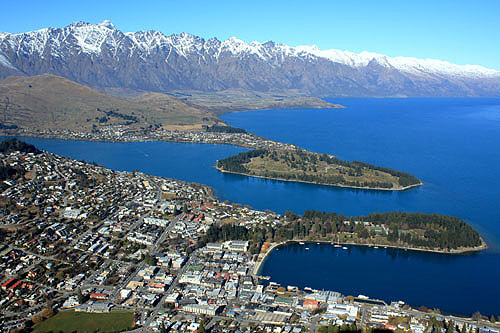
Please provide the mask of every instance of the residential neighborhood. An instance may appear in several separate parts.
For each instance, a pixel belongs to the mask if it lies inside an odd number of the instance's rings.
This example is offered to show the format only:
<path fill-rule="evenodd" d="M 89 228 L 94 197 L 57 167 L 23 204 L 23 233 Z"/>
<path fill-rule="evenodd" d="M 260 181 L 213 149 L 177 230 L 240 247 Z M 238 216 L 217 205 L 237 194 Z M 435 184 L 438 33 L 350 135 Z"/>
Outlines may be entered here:
<path fill-rule="evenodd" d="M 173 130 L 166 128 L 152 128 L 141 130 L 130 130 L 126 125 L 103 125 L 97 130 L 91 132 L 70 130 L 66 129 L 57 130 L 53 129 L 43 129 L 20 128 L 13 130 L 8 130 L 10 135 L 29 136 L 95 141 L 120 142 L 155 141 L 162 141 L 192 143 L 229 144 L 250 148 L 290 150 L 299 148 L 297 146 L 268 139 L 246 132 L 227 133 L 221 132 L 209 132 L 205 130 Z"/>
<path fill-rule="evenodd" d="M 304 332 L 329 331 L 333 327 L 344 330 L 358 330 L 366 328 L 418 332 L 427 332 L 431 326 L 443 330 L 451 324 L 459 331 L 498 332 L 498 327 L 479 318 L 459 318 L 413 308 L 401 301 L 388 303 L 361 295 L 351 296 L 334 291 L 281 285 L 272 281 L 273 277 L 259 276 L 260 265 L 273 246 L 266 242 L 262 248 L 254 249 L 248 240 L 228 239 L 218 242 L 204 242 L 203 238 L 211 226 L 230 223 L 250 229 L 265 225 L 275 227 L 287 222 L 284 216 L 218 200 L 207 186 L 133 172 L 112 171 L 101 166 L 58 156 L 45 152 L 39 154 L 12 152 L 2 154 L 2 163 L 23 172 L 23 177 L 2 181 L 0 201 L 0 326 L 4 332 L 33 326 L 59 312 L 70 311 L 99 314 L 126 311 L 133 314 L 135 332 L 202 332 Z"/>

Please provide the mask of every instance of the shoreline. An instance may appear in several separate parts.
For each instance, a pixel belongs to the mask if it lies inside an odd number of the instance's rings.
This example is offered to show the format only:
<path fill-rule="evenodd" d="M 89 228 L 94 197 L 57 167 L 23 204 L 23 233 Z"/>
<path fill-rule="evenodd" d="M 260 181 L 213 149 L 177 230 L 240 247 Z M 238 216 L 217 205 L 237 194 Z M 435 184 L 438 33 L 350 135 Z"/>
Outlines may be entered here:
<path fill-rule="evenodd" d="M 276 243 L 272 243 L 260 259 L 261 254 L 254 265 L 253 272 L 254 276 L 258 276 L 261 274 L 258 274 L 261 270 L 264 263 L 267 258 L 275 248 L 290 243 L 318 243 L 334 245 L 334 244 L 343 245 L 361 246 L 374 248 L 376 246 L 383 249 L 387 248 L 423 252 L 448 255 L 464 255 L 468 253 L 479 252 L 488 249 L 488 245 L 481 236 L 482 245 L 474 248 L 468 248 L 452 250 L 451 251 L 431 249 L 410 247 L 404 247 L 395 245 L 379 244 L 370 243 L 364 244 L 353 242 L 335 242 L 323 240 L 304 240 L 296 239 L 283 241 Z"/>
<path fill-rule="evenodd" d="M 357 189 L 366 190 L 389 191 L 403 191 L 420 186 L 425 184 L 422 182 L 415 184 L 399 188 L 386 188 L 368 187 L 352 186 L 340 184 L 332 184 L 308 181 L 277 178 L 262 176 L 236 172 L 230 171 L 220 168 L 216 164 L 215 167 L 219 171 L 225 173 L 236 174 L 245 176 L 249 177 L 253 177 L 265 179 L 282 181 L 289 182 L 294 182 L 310 184 L 316 185 L 331 186 L 345 188 Z"/>
<path fill-rule="evenodd" d="M 118 139 L 90 138 L 84 138 L 76 136 L 52 135 L 39 135 L 32 133 L 18 133 L 16 134 L 11 134 L 3 135 L 1 136 L 6 138 L 11 137 L 26 137 L 44 139 L 53 139 L 57 140 L 78 141 L 90 142 L 109 143 L 129 143 L 152 142 L 165 142 L 176 143 L 199 144 L 228 145 L 251 149 L 256 149 L 256 147 L 248 144 L 232 142 L 211 142 L 201 141 L 179 140 L 172 139 L 166 138 L 156 138 L 148 137 L 133 139 L 128 139 L 130 138 L 120 140 Z"/>
<path fill-rule="evenodd" d="M 367 244 L 354 242 L 349 242 L 337 243 L 339 244 L 365 246 L 370 247 L 381 246 L 406 250 L 426 252 L 445 254 L 464 254 L 470 252 L 476 252 L 488 249 L 488 245 L 481 236 L 482 245 L 474 248 L 468 248 L 448 251 L 444 250 L 431 249 L 410 247 L 406 247 L 395 245 L 368 243 Z M 398 191 L 402 191 L 423 185 L 423 183 L 415 184 L 398 189 L 375 188 L 365 187 L 360 187 L 335 184 L 327 184 L 297 180 L 291 180 L 252 175 L 228 171 L 218 167 L 215 164 L 215 168 L 219 171 L 225 173 L 229 173 L 243 175 L 249 177 L 254 177 L 273 180 L 292 182 L 307 183 L 315 185 L 334 186 L 336 187 L 369 190 Z M 311 242 L 332 243 L 331 241 L 319 240 L 289 240 L 278 243 L 272 243 L 272 244 L 262 259 L 258 259 L 259 267 L 255 272 L 258 272 L 263 261 L 274 248 L 282 244 L 289 242 Z M 146 140 L 141 142 L 160 142 L 166 140 Z M 187 143 L 202 143 L 200 142 L 190 142 L 172 141 L 170 142 Z M 107 142 L 109 141 L 94 140 L 98 142 Z M 211 195 L 218 199 L 211 190 Z M 40 138 L 39 136 L 28 136 L 31 137 Z M 116 143 L 120 143 L 117 141 L 110 141 Z M 217 145 L 222 143 L 213 143 Z M 74 139 L 65 139 L 68 140 L 76 140 Z M 82 140 L 86 142 L 90 140 Z M 200 184 L 206 186 L 208 185 Z"/>
<path fill-rule="evenodd" d="M 92 138 L 70 137 L 62 135 L 38 135 L 34 133 L 24 133 L 22 134 L 9 134 L 3 137 L 27 137 L 48 139 L 84 141 L 106 143 L 123 143 L 146 142 L 166 142 L 175 143 L 198 144 L 228 145 L 250 149 L 259 149 L 259 147 L 243 143 L 233 142 L 217 142 L 195 141 L 177 139 L 144 137 L 143 138 L 118 140 L 114 139 Z M 403 191 L 424 185 L 423 182 L 399 188 L 388 188 L 368 187 L 354 186 L 339 184 L 332 184 L 291 179 L 276 178 L 228 171 L 218 167 L 216 162 L 215 168 L 221 172 L 241 175 L 249 177 L 253 177 L 272 180 L 303 183 L 317 185 L 330 186 L 343 188 L 380 191 Z M 267 139 L 263 139 L 264 141 L 268 141 Z M 256 137 L 260 139 L 257 135 Z M 283 143 L 277 142 L 279 144 Z"/>

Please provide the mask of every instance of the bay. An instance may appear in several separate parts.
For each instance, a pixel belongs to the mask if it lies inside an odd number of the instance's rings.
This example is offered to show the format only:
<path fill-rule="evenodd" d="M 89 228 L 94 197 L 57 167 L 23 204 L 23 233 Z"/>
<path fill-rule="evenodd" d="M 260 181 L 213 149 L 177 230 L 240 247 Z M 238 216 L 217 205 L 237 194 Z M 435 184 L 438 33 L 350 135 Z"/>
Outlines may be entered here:
<path fill-rule="evenodd" d="M 333 154 L 344 160 L 359 160 L 408 172 L 424 181 L 424 186 L 405 191 L 383 192 L 379 191 L 343 189 L 301 184 L 288 185 L 286 192 L 268 194 L 263 192 L 259 200 L 272 200 L 277 211 L 288 209 L 298 212 L 309 209 L 339 212 L 349 215 L 367 214 L 371 212 L 400 211 L 438 213 L 457 216 L 466 220 L 481 232 L 491 247 L 498 251 L 498 241 L 500 237 L 500 121 L 500 99 L 335 99 L 334 102 L 346 105 L 347 109 L 326 109 L 268 110 L 226 114 L 222 118 L 233 126 L 244 128 L 253 133 L 276 140 L 295 144 L 312 151 Z M 282 202 L 287 204 L 288 208 L 283 207 Z"/>
<path fill-rule="evenodd" d="M 351 296 L 365 295 L 388 302 L 401 300 L 415 307 L 425 306 L 432 309 L 437 308 L 443 312 L 461 315 L 471 315 L 477 311 L 489 315 L 499 313 L 498 264 L 498 255 L 487 251 L 483 252 L 463 255 L 451 255 L 387 248 L 376 248 L 348 245 L 348 251 L 328 244 L 307 243 L 303 245 L 292 243 L 276 248 L 266 259 L 260 274 L 271 276 L 271 281 L 278 282 L 285 286 L 310 287 L 321 290 L 333 290 Z"/>

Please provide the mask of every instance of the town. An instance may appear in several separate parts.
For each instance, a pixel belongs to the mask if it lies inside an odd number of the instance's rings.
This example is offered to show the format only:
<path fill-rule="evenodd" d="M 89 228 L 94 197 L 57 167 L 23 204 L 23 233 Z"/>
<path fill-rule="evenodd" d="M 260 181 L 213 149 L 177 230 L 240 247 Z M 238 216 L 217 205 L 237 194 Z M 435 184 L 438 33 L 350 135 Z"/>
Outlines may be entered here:
<path fill-rule="evenodd" d="M 133 330 L 137 332 L 206 332 L 335 332 L 341 330 L 381 329 L 418 332 L 499 332 L 494 318 L 485 318 L 479 314 L 470 319 L 444 315 L 437 310 L 415 309 L 401 301 L 388 303 L 361 295 L 348 296 L 332 291 L 281 285 L 260 274 L 259 268 L 274 244 L 265 243 L 256 250 L 248 240 L 228 239 L 216 243 L 204 241 L 204 236 L 211 226 L 230 224 L 250 229 L 262 226 L 275 228 L 287 222 L 284 216 L 268 211 L 258 211 L 242 205 L 219 201 L 207 186 L 133 172 L 121 172 L 110 170 L 98 165 L 70 159 L 45 152 L 31 153 L 14 151 L 1 153 L 2 165 L 17 170 L 17 176 L 4 180 L 0 186 L 0 280 L 0 325 L 4 332 L 37 329 L 64 313 L 86 313 L 94 315 L 118 314 L 131 322 L 116 330 Z"/>
<path fill-rule="evenodd" d="M 283 143 L 260 137 L 251 133 L 243 132 L 209 132 L 206 130 L 175 130 L 163 128 L 149 128 L 142 130 L 131 130 L 125 125 L 103 125 L 90 132 L 85 131 L 77 132 L 79 131 L 26 128 L 4 129 L 5 135 L 28 136 L 93 141 L 120 142 L 157 141 L 192 143 L 227 144 L 239 146 L 247 148 L 264 149 L 293 150 L 298 149 L 295 145 Z"/>

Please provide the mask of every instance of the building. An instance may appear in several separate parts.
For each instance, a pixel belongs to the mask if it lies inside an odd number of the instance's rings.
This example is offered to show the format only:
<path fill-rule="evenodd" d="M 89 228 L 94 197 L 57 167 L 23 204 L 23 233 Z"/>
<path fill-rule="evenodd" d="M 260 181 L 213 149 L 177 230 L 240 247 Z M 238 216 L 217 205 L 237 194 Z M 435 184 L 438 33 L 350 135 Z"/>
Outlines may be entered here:
<path fill-rule="evenodd" d="M 178 269 L 182 267 L 186 260 L 186 258 L 184 257 L 180 257 L 175 259 L 172 261 L 172 267 L 176 269 Z"/>
<path fill-rule="evenodd" d="M 222 307 L 221 305 L 213 304 L 191 304 L 187 305 L 184 305 L 182 309 L 183 311 L 197 314 L 201 314 L 213 316 L 214 316 L 222 311 Z"/>
<path fill-rule="evenodd" d="M 334 314 L 335 314 L 339 316 L 345 315 L 347 316 L 356 318 L 358 313 L 359 308 L 356 306 L 345 304 L 341 304 L 333 303 L 328 305 L 327 309 L 327 313 Z"/>
<path fill-rule="evenodd" d="M 148 287 L 150 288 L 148 288 L 150 292 L 160 294 L 165 292 L 166 290 L 166 285 L 163 283 L 150 283 Z"/>
<path fill-rule="evenodd" d="M 100 300 L 104 300 L 108 298 L 108 295 L 104 293 L 92 293 L 91 295 L 90 293 L 90 298 L 93 299 Z"/>
<path fill-rule="evenodd" d="M 245 252 L 248 250 L 249 243 L 248 241 L 244 241 L 232 240 L 231 242 L 230 240 L 226 246 L 230 251 Z"/>
<path fill-rule="evenodd" d="M 168 220 L 161 219 L 157 218 L 148 217 L 144 218 L 144 223 L 147 224 L 154 225 L 165 228 L 171 222 Z"/>
<path fill-rule="evenodd" d="M 223 248 L 223 244 L 221 243 L 207 243 L 206 248 L 212 250 L 222 250 Z"/>
<path fill-rule="evenodd" d="M 65 308 L 72 308 L 81 304 L 79 302 L 77 296 L 71 296 L 63 303 L 62 307 Z"/>
<path fill-rule="evenodd" d="M 1 287 L 3 290 L 7 290 L 11 285 L 15 283 L 16 280 L 13 278 L 8 279 L 6 282 L 3 283 Z"/>
<path fill-rule="evenodd" d="M 120 292 L 120 297 L 123 301 L 124 300 L 131 296 L 132 290 L 128 289 L 127 289 L 122 289 Z"/>
<path fill-rule="evenodd" d="M 102 313 L 110 313 L 112 306 L 113 308 L 113 304 L 109 303 L 90 303 L 88 304 L 83 304 L 76 307 L 75 308 L 75 312 L 83 312 Z"/>
<path fill-rule="evenodd" d="M 148 246 L 152 246 L 156 240 L 156 238 L 152 236 L 136 232 L 132 232 L 127 238 L 128 241 L 134 242 Z"/>
<path fill-rule="evenodd" d="M 77 209 L 73 209 L 70 207 L 66 207 L 63 214 L 64 218 L 72 219 L 76 219 L 80 218 L 81 210 Z"/>
<path fill-rule="evenodd" d="M 144 286 L 144 282 L 140 281 L 131 280 L 127 285 L 126 288 L 130 289 L 134 289 L 141 288 Z"/>
<path fill-rule="evenodd" d="M 21 281 L 18 281 L 14 283 L 9 286 L 8 289 L 11 291 L 15 290 L 21 283 Z"/>
<path fill-rule="evenodd" d="M 305 299 L 303 304 L 303 308 L 310 311 L 316 310 L 319 306 L 319 302 L 317 300 L 313 299 Z"/>

